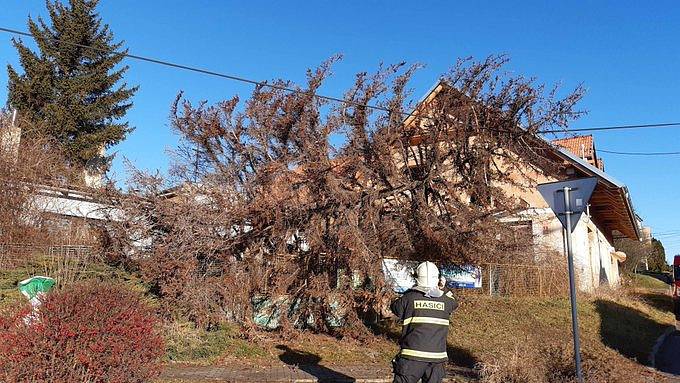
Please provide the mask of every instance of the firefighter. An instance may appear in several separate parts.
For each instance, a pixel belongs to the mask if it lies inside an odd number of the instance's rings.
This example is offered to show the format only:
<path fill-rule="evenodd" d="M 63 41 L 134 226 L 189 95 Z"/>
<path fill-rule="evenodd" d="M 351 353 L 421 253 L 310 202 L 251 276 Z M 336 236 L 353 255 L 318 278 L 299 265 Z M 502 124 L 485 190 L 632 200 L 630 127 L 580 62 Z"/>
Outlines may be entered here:
<path fill-rule="evenodd" d="M 433 262 L 423 262 L 416 268 L 416 285 L 407 291 L 398 299 L 391 304 L 391 310 L 402 323 L 402 333 L 399 341 L 400 351 L 393 361 L 394 383 L 417 383 L 421 378 L 423 383 L 432 383 L 441 382 L 445 374 L 445 364 L 448 360 L 447 351 L 447 339 L 449 324 L 449 318 L 458 305 L 450 290 L 445 293 L 439 288 L 440 282 L 439 271 Z"/>

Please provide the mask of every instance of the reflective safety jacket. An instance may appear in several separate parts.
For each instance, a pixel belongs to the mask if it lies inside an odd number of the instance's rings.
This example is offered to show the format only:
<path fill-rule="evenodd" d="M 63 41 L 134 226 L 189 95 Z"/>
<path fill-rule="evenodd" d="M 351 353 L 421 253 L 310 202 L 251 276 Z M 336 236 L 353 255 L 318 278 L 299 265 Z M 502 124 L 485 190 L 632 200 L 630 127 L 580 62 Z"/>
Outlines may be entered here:
<path fill-rule="evenodd" d="M 400 351 L 399 356 L 408 359 L 427 362 L 444 362 L 448 360 L 447 351 L 447 337 L 449 325 L 449 319 L 453 311 L 457 308 L 458 304 L 450 291 L 438 298 L 426 297 L 424 292 L 412 289 L 407 291 L 398 299 L 392 303 L 391 310 L 402 323 L 402 334 L 400 340 Z"/>

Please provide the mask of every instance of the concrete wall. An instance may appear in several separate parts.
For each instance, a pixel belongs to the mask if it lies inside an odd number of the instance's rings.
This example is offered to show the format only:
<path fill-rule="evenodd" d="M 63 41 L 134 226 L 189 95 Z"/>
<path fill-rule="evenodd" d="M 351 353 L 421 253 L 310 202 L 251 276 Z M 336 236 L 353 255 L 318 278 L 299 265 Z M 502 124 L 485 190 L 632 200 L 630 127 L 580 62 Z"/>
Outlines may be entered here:
<path fill-rule="evenodd" d="M 7 157 L 5 158 L 11 158 L 13 162 L 17 161 L 19 148 L 21 137 L 21 129 L 14 124 L 14 119 L 16 119 L 16 111 L 13 116 L 8 116 L 0 115 L 0 154 Z"/>
<path fill-rule="evenodd" d="M 587 214 L 583 214 L 572 235 L 572 244 L 574 259 L 574 265 L 577 276 L 579 290 L 592 291 L 603 284 L 607 284 L 611 287 L 617 287 L 620 283 L 619 277 L 618 262 L 612 255 L 614 248 L 603 231 L 591 220 Z M 504 187 L 506 192 L 522 199 L 531 207 L 521 214 L 519 220 L 532 220 L 532 227 L 535 250 L 538 262 L 550 262 L 549 254 L 561 254 L 564 258 L 565 239 L 562 225 L 547 204 L 535 187 L 535 183 L 540 183 L 556 181 L 556 177 L 550 176 L 536 171 L 528 174 L 534 179 L 526 187 L 520 188 L 508 185 Z"/>

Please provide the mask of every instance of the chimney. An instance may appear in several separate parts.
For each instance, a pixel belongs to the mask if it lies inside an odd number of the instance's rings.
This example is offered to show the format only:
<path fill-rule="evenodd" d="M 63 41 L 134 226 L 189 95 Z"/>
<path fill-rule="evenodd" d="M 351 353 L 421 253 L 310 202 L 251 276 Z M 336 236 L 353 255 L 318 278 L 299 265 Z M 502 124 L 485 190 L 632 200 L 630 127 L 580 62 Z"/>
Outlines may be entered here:
<path fill-rule="evenodd" d="M 6 116 L 0 116 L 0 152 L 14 163 L 16 163 L 18 159 L 20 141 L 21 137 L 21 130 L 16 123 L 18 111 L 14 108 L 11 118 L 7 120 Z"/>
<path fill-rule="evenodd" d="M 652 235 L 652 231 L 651 227 L 645 226 L 646 227 L 642 227 L 641 233 L 642 231 L 641 241 L 647 245 L 651 245 L 652 240 L 653 236 Z"/>
<path fill-rule="evenodd" d="M 100 147 L 98 155 L 92 159 L 85 165 L 84 174 L 84 181 L 86 187 L 95 188 L 99 188 L 103 186 L 104 176 L 107 168 L 108 162 L 106 155 L 106 151 L 104 146 Z"/>

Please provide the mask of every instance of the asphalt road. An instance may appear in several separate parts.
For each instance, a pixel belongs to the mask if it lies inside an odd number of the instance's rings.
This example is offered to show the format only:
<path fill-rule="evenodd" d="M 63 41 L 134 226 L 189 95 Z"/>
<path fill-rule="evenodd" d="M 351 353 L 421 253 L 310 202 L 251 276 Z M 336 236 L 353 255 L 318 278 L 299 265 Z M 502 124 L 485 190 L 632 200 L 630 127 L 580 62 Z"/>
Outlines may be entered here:
<path fill-rule="evenodd" d="M 664 341 L 661 345 L 656 356 L 656 368 L 661 371 L 677 375 L 680 375 L 680 331 L 673 331 Z"/>

